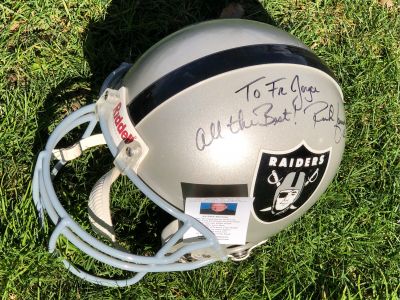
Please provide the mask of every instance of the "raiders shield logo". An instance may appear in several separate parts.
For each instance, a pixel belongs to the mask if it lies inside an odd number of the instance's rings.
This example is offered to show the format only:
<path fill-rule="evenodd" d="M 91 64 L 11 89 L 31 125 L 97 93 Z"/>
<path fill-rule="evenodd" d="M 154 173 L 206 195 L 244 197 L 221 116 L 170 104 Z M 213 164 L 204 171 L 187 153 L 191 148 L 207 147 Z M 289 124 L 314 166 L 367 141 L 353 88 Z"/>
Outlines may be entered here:
<path fill-rule="evenodd" d="M 265 222 L 272 222 L 283 218 L 291 214 L 304 204 L 308 200 L 319 185 L 325 173 L 330 157 L 330 150 L 322 152 L 314 151 L 302 143 L 295 150 L 286 152 L 271 152 L 263 151 L 260 157 L 252 190 L 252 194 L 254 198 L 253 207 L 253 211 L 260 221 Z"/>

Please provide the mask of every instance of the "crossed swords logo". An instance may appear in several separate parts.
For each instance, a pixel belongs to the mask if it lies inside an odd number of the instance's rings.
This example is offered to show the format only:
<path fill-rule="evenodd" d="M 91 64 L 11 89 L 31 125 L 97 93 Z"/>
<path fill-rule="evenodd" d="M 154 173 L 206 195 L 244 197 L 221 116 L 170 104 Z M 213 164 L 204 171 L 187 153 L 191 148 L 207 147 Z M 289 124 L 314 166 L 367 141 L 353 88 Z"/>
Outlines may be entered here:
<path fill-rule="evenodd" d="M 318 178 L 319 168 L 317 168 L 312 175 L 307 178 L 307 181 L 304 181 L 306 174 L 303 172 L 292 172 L 286 175 L 285 178 L 279 176 L 276 170 L 272 170 L 270 175 L 267 178 L 267 182 L 272 185 L 276 185 L 277 190 L 274 197 L 273 205 L 260 210 L 262 212 L 271 211 L 272 214 L 277 215 L 281 214 L 285 212 L 290 209 L 291 210 L 298 209 L 294 204 L 299 198 L 304 187 L 313 182 Z"/>

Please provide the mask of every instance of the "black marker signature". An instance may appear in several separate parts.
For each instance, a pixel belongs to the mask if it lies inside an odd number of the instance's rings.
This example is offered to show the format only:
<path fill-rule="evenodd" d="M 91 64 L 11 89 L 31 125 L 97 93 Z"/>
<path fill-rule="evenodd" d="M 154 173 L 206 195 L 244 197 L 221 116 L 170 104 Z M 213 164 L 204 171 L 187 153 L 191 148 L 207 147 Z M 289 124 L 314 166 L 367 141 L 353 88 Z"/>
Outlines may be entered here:
<path fill-rule="evenodd" d="M 336 121 L 333 119 L 334 113 L 334 106 L 324 101 L 318 101 L 310 104 L 304 108 L 303 112 L 306 113 L 309 109 L 313 108 L 317 110 L 313 113 L 314 128 L 315 128 L 316 124 L 322 122 L 331 122 Z"/>
<path fill-rule="evenodd" d="M 292 99 L 292 104 L 294 111 L 295 115 L 297 111 L 301 111 L 303 109 L 303 105 L 304 101 L 309 102 L 309 103 L 314 101 L 314 94 L 320 92 L 317 88 L 316 86 L 309 86 L 303 85 L 301 84 L 299 75 L 295 75 L 291 83 L 290 88 L 291 91 L 297 95 Z"/>
<path fill-rule="evenodd" d="M 335 131 L 334 136 L 335 143 L 340 143 L 342 139 L 346 137 L 346 122 L 339 117 L 339 102 L 337 105 L 337 112 L 336 123 L 334 126 Z"/>
<path fill-rule="evenodd" d="M 196 146 L 199 151 L 203 151 L 206 147 L 211 145 L 212 144 L 214 140 L 223 138 L 221 131 L 221 125 L 220 121 L 215 122 L 217 123 L 211 123 L 209 127 L 209 131 L 206 132 L 203 128 L 199 128 L 196 133 Z"/>
<path fill-rule="evenodd" d="M 253 101 L 261 99 L 262 100 L 270 96 L 274 99 L 276 95 L 277 96 L 283 96 L 287 95 L 288 91 L 284 85 L 286 78 L 284 77 L 278 78 L 266 83 L 260 82 L 267 77 L 263 76 L 252 81 L 235 91 L 236 94 L 243 91 L 246 97 L 247 102 Z"/>
<path fill-rule="evenodd" d="M 259 122 L 255 120 L 251 119 L 249 120 L 245 120 L 242 109 L 241 108 L 235 116 L 231 115 L 228 122 L 227 127 L 230 129 L 231 133 L 235 134 L 246 129 L 248 129 L 259 125 Z"/>
<path fill-rule="evenodd" d="M 285 109 L 281 114 L 276 115 L 272 115 L 271 111 L 272 111 L 274 107 L 272 103 L 264 103 L 253 108 L 252 114 L 250 118 L 245 118 L 244 114 L 242 109 L 239 110 L 237 114 L 230 116 L 229 121 L 226 125 L 230 130 L 231 133 L 235 134 L 247 129 L 258 126 L 264 127 L 277 125 L 277 124 L 290 121 L 289 116 L 291 113 Z"/>
<path fill-rule="evenodd" d="M 260 126 L 265 127 L 281 123 L 290 121 L 288 115 L 292 114 L 285 109 L 281 114 L 276 115 L 272 115 L 271 112 L 274 107 L 273 103 L 264 103 L 253 108 L 252 114 L 250 118 L 244 118 L 243 110 L 239 110 L 238 113 L 229 117 L 229 122 L 225 125 L 230 129 L 231 133 L 235 134 L 246 129 L 249 129 L 253 127 Z"/>
<path fill-rule="evenodd" d="M 258 113 L 260 109 L 265 108 L 266 108 L 262 114 L 264 118 L 264 122 L 259 125 L 264 126 L 276 125 L 280 123 L 287 122 L 291 121 L 291 120 L 288 116 L 292 114 L 290 111 L 289 113 L 285 107 L 284 111 L 281 114 L 275 115 L 270 114 L 270 113 L 274 107 L 272 103 L 264 103 L 254 108 L 252 112 L 256 116 L 260 115 Z"/>
<path fill-rule="evenodd" d="M 265 84 L 266 87 L 271 87 L 267 91 L 271 93 L 272 98 L 275 98 L 275 93 L 276 91 L 277 96 L 286 95 L 287 95 L 287 92 L 286 92 L 284 87 L 280 85 L 276 84 L 279 83 L 281 81 L 286 79 L 287 78 L 283 77 L 272 81 Z"/>
<path fill-rule="evenodd" d="M 254 80 L 242 87 L 235 91 L 235 93 L 239 93 L 241 91 L 245 90 L 246 94 L 246 99 L 248 103 L 250 100 L 251 91 L 250 90 L 250 86 L 263 79 L 265 79 L 265 75 Z M 252 94 L 254 98 L 259 99 L 261 96 L 261 91 L 258 89 L 252 89 Z"/>
<path fill-rule="evenodd" d="M 225 126 L 229 129 L 232 134 L 236 134 L 242 131 L 255 127 L 262 127 L 275 126 L 281 123 L 291 121 L 290 116 L 292 113 L 285 108 L 281 114 L 273 114 L 273 109 L 274 107 L 272 103 L 264 103 L 253 108 L 249 118 L 245 116 L 243 109 L 239 109 L 237 113 L 229 117 L 229 121 Z M 201 127 L 196 130 L 196 146 L 199 151 L 203 151 L 207 147 L 211 145 L 215 140 L 223 138 L 221 122 L 219 119 L 217 122 L 213 122 L 205 129 Z"/>
<path fill-rule="evenodd" d="M 297 126 L 296 117 L 296 113 L 305 115 L 310 115 L 315 129 L 320 123 L 332 123 L 335 143 L 340 143 L 346 134 L 345 123 L 344 119 L 340 119 L 340 103 L 337 101 L 337 110 L 334 105 L 324 101 L 319 101 L 317 95 L 320 92 L 316 85 L 305 85 L 299 75 L 296 75 L 292 78 L 280 77 L 267 82 L 265 76 L 259 77 L 242 86 L 233 93 L 242 93 L 247 104 L 254 101 L 254 106 L 245 109 L 241 108 L 235 113 L 226 118 L 227 120 L 220 119 L 204 127 L 199 127 L 196 132 L 196 146 L 199 151 L 202 151 L 211 145 L 215 140 L 223 138 L 223 133 L 237 134 L 240 132 L 257 127 L 267 127 L 276 126 L 286 123 L 293 123 Z M 277 101 L 284 96 L 285 103 L 289 99 L 288 105 L 278 110 L 271 101 Z"/>

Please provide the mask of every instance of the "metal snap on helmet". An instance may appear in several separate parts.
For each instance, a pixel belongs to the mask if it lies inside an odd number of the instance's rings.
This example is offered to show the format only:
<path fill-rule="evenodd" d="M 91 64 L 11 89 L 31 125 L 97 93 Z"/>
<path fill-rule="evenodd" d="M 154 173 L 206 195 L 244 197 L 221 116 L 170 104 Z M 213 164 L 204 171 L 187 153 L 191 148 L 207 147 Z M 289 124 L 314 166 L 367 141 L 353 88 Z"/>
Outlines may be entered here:
<path fill-rule="evenodd" d="M 49 251 L 55 251 L 57 238 L 62 235 L 86 254 L 101 262 L 123 270 L 134 272 L 131 279 L 121 280 L 102 278 L 84 271 L 64 260 L 65 266 L 74 274 L 90 282 L 110 286 L 126 286 L 139 281 L 146 273 L 191 270 L 218 261 L 246 259 L 253 248 L 261 244 L 299 218 L 313 205 L 326 189 L 336 174 L 343 154 L 345 141 L 345 118 L 342 92 L 331 71 L 313 52 L 293 36 L 272 26 L 252 21 L 227 19 L 206 22 L 190 26 L 167 37 L 148 50 L 134 65 L 123 64 L 108 76 L 101 89 L 101 96 L 97 101 L 74 112 L 62 121 L 50 136 L 45 149 L 39 155 L 33 178 L 33 197 L 41 219 L 45 210 L 56 227 L 50 238 Z M 162 247 L 154 257 L 136 255 L 115 248 L 99 240 L 95 235 L 100 234 L 116 242 L 110 210 L 109 195 L 111 184 L 121 175 L 127 176 L 151 201 L 176 219 L 162 231 Z M 105 143 L 114 159 L 114 167 L 97 181 L 88 200 L 90 222 L 97 233 L 90 234 L 74 221 L 58 200 L 52 182 L 59 169 L 69 161 L 79 157 L 85 149 Z M 61 138 L 73 129 L 85 123 L 89 123 L 80 141 L 68 148 L 56 148 Z M 98 122 L 101 128 L 102 134 L 91 134 Z M 50 167 L 53 160 L 57 161 L 54 168 Z"/>

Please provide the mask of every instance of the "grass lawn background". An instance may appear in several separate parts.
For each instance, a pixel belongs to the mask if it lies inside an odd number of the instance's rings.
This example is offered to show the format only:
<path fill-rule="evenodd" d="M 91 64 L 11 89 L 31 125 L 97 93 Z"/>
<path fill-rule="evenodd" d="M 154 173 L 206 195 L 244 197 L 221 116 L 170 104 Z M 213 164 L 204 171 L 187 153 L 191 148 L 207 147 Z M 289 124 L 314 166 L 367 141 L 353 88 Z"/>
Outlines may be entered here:
<path fill-rule="evenodd" d="M 54 227 L 49 225 L 41 229 L 31 196 L 31 178 L 36 158 L 56 124 L 72 111 L 95 100 L 103 79 L 123 61 L 133 62 L 152 45 L 167 35 L 187 25 L 218 17 L 226 1 L 184 0 L 125 1 L 93 0 L 35 0 L 18 1 L 2 0 L 0 5 L 0 294 L 3 299 L 145 299 L 156 298 L 223 299 L 386 299 L 398 299 L 400 294 L 400 3 L 393 1 L 389 8 L 376 1 L 316 1 L 294 0 L 242 1 L 247 18 L 273 24 L 293 34 L 314 50 L 333 70 L 343 88 L 347 121 L 347 145 L 340 171 L 320 201 L 302 218 L 255 251 L 248 260 L 240 263 L 219 263 L 194 271 L 146 275 L 139 284 L 126 288 L 106 288 L 87 283 L 68 273 L 58 259 L 46 252 L 48 234 Z M 117 231 L 123 245 L 133 251 L 150 254 L 157 250 L 160 228 L 163 224 L 157 209 L 122 177 L 112 189 L 114 214 L 119 220 Z M 56 183 L 60 198 L 77 220 L 90 230 L 87 218 L 87 201 L 92 185 L 113 163 L 103 148 L 90 152 L 67 166 Z M 104 276 L 122 276 L 127 275 L 92 261 L 61 239 L 59 245 L 64 255 L 89 270 Z"/>

